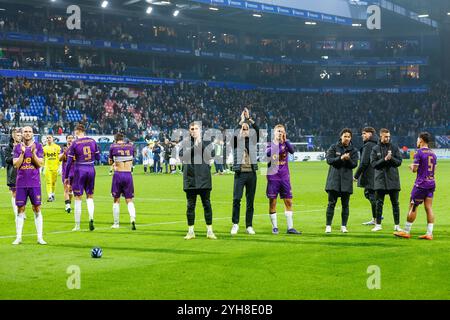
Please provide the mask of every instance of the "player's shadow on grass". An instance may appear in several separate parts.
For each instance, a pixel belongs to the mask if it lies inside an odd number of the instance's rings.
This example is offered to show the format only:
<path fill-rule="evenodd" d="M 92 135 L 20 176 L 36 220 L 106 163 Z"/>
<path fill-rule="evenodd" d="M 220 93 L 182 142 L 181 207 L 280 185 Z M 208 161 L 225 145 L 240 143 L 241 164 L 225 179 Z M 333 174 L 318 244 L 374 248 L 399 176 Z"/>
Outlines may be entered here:
<path fill-rule="evenodd" d="M 336 234 L 327 235 L 308 233 L 299 236 L 285 235 L 258 234 L 250 236 L 245 234 L 234 236 L 232 236 L 228 233 L 215 232 L 219 240 L 232 241 L 245 243 L 246 242 L 274 244 L 279 243 L 283 245 L 287 243 L 295 245 L 313 245 L 326 246 L 349 247 L 387 247 L 385 248 L 399 247 L 403 246 L 402 239 L 397 239 L 389 235 L 371 235 L 367 236 L 364 234 L 357 235 L 355 234 L 351 235 L 347 234 L 346 235 Z M 391 239 L 394 241 L 384 243 L 379 241 L 361 242 L 359 238 L 364 239 L 371 238 L 379 240 Z M 354 242 L 347 242 L 351 239 L 359 239 Z M 323 241 L 311 241 L 311 239 L 320 239 Z M 401 242 L 394 242 L 397 240 Z"/>
<path fill-rule="evenodd" d="M 124 247 L 106 246 L 102 246 L 103 252 L 107 252 L 110 250 L 128 251 L 132 251 L 148 253 L 152 252 L 156 253 L 175 254 L 185 255 L 200 254 L 217 254 L 220 252 L 212 252 L 196 250 L 184 249 L 160 248 L 154 248 L 132 247 Z M 72 244 L 52 244 L 52 247 L 56 247 L 67 248 L 88 250 L 92 249 L 92 245 Z"/>
<path fill-rule="evenodd" d="M 70 220 L 56 220 L 52 219 L 45 223 L 52 224 L 52 223 L 59 224 L 65 224 L 70 223 L 71 228 L 73 228 L 73 219 L 74 218 L 70 217 Z M 100 225 L 109 226 L 107 225 L 111 226 L 113 224 L 112 220 L 111 222 L 105 222 L 95 221 L 94 219 L 94 225 L 96 226 Z M 89 223 L 88 220 L 81 222 L 81 226 L 86 225 L 87 227 Z"/>
<path fill-rule="evenodd" d="M 321 245 L 363 247 L 389 247 L 398 246 L 388 243 L 383 243 L 375 242 L 371 243 L 363 242 L 357 242 L 353 243 L 338 241 L 341 240 L 345 240 L 342 238 L 352 238 L 348 235 L 328 235 L 306 234 L 298 236 L 286 235 L 276 235 L 260 233 L 256 235 L 252 235 L 240 234 L 236 236 L 232 236 L 227 232 L 218 232 L 216 229 L 215 233 L 219 241 L 229 241 L 240 242 L 243 244 L 246 242 L 256 243 L 277 244 L 277 243 L 284 244 L 289 240 L 289 244 L 298 245 L 314 244 Z M 184 231 L 169 229 L 150 230 L 149 235 L 166 237 L 170 232 L 174 236 L 178 237 L 182 242 L 186 231 Z M 190 241 L 202 241 L 206 236 L 206 231 L 202 231 L 200 232 L 196 232 L 196 239 Z M 319 238 L 319 237 L 323 238 L 323 242 L 308 240 L 311 238 Z M 335 238 L 336 242 L 327 243 L 327 238 Z M 372 238 L 380 238 L 379 236 Z"/>
<path fill-rule="evenodd" d="M 110 235 L 131 236 L 129 237 L 138 236 L 153 236 L 176 237 L 184 237 L 186 234 L 186 230 L 157 230 L 146 227 L 142 227 L 140 228 L 137 224 L 137 231 L 131 231 L 130 228 L 122 226 L 120 229 L 116 230 L 109 229 L 95 230 L 94 233 L 100 233 Z M 196 236 L 203 235 L 203 233 L 206 237 L 206 231 L 202 232 L 195 232 Z"/>

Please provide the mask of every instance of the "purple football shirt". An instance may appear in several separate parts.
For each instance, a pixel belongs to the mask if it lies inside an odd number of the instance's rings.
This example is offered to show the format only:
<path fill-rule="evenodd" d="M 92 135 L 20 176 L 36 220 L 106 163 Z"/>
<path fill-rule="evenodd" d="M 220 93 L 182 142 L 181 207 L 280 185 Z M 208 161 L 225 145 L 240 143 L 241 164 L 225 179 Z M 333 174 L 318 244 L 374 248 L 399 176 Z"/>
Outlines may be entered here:
<path fill-rule="evenodd" d="M 31 146 L 25 148 L 24 159 L 21 165 L 17 171 L 16 186 L 17 188 L 21 188 L 40 187 L 40 173 L 39 168 L 35 167 L 31 160 L 32 158 Z M 34 143 L 36 150 L 36 156 L 42 159 L 44 154 L 42 145 L 39 143 Z M 17 144 L 14 149 L 14 158 L 16 159 L 20 157 L 22 151 L 21 148 L 23 144 Z"/>
<path fill-rule="evenodd" d="M 267 172 L 267 180 L 289 180 L 290 176 L 288 164 L 288 153 L 294 154 L 294 147 L 287 141 L 278 145 L 272 142 L 270 144 L 267 148 L 266 151 L 267 156 L 271 158 L 270 162 L 270 166 Z"/>
<path fill-rule="evenodd" d="M 431 189 L 435 188 L 435 179 L 434 175 L 437 162 L 437 158 L 435 154 L 431 149 L 427 148 L 422 148 L 418 150 L 414 156 L 414 164 L 418 165 L 417 176 L 416 175 L 415 185 L 416 187 L 426 189 Z"/>
<path fill-rule="evenodd" d="M 135 152 L 133 144 L 127 143 L 118 144 L 120 143 L 115 143 L 110 146 L 109 157 L 112 161 L 120 161 L 118 162 L 132 161 L 134 158 Z"/>
<path fill-rule="evenodd" d="M 100 153 L 97 144 L 94 139 L 88 137 L 84 137 L 74 141 L 70 147 L 68 153 L 68 157 L 72 157 L 77 165 L 94 165 L 95 160 L 99 160 Z"/>
<path fill-rule="evenodd" d="M 69 148 L 61 148 L 60 154 L 63 154 L 66 149 L 66 159 L 64 159 L 61 161 L 62 169 L 62 177 L 64 177 L 66 172 L 67 159 L 67 155 L 68 151 Z M 74 166 L 71 166 L 70 171 L 68 175 L 69 177 L 73 177 L 74 175 Z"/>
<path fill-rule="evenodd" d="M 66 170 L 64 177 L 67 179 L 72 168 L 74 162 L 78 170 L 84 168 L 94 167 L 95 160 L 100 160 L 100 152 L 98 148 L 97 144 L 94 139 L 87 137 L 83 137 L 73 141 L 68 151 L 68 160 L 66 166 Z"/>

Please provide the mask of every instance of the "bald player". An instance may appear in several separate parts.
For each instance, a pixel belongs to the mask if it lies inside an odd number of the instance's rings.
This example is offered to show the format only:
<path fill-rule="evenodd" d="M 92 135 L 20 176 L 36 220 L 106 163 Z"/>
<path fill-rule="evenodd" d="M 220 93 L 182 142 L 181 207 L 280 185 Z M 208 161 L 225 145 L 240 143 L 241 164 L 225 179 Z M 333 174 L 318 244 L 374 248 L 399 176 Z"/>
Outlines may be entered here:
<path fill-rule="evenodd" d="M 24 222 L 24 214 L 28 197 L 32 205 L 33 212 L 35 213 L 35 223 L 37 234 L 37 243 L 43 245 L 47 244 L 43 239 L 43 222 L 41 210 L 41 193 L 40 168 L 43 164 L 43 148 L 41 144 L 34 141 L 33 129 L 29 126 L 25 126 L 22 131 L 23 137 L 23 141 L 14 147 L 13 165 L 17 169 L 16 188 L 16 204 L 18 208 L 18 213 L 16 217 L 16 239 L 12 245 L 19 245 L 22 241 L 22 233 Z"/>

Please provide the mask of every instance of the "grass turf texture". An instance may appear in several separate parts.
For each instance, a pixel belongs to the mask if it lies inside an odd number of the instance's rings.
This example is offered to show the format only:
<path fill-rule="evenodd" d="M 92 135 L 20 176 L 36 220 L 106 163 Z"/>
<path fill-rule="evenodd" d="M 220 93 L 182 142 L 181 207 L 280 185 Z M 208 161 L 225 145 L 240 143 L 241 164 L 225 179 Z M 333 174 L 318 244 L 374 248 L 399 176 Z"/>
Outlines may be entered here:
<path fill-rule="evenodd" d="M 245 234 L 245 195 L 241 205 L 241 227 L 237 236 L 230 236 L 232 201 L 233 175 L 214 176 L 212 197 L 213 223 L 218 240 L 207 240 L 200 198 L 197 202 L 196 239 L 188 241 L 183 239 L 186 232 L 185 201 L 181 175 L 143 175 L 143 168 L 137 165 L 134 175 L 138 231 L 129 230 L 129 218 L 125 202 L 121 201 L 121 229 L 110 229 L 112 222 L 112 200 L 110 194 L 111 177 L 108 173 L 108 167 L 98 167 L 95 194 L 95 231 L 89 233 L 86 204 L 83 200 L 81 232 L 70 232 L 74 225 L 73 216 L 65 213 L 60 176 L 57 185 L 56 202 L 47 203 L 44 184 L 42 188 L 45 246 L 37 246 L 33 214 L 28 206 L 22 245 L 13 246 L 15 227 L 9 192 L 4 184 L 0 188 L 0 299 L 348 299 L 450 299 L 450 279 L 447 274 L 450 263 L 450 219 L 449 215 L 450 179 L 450 161 L 439 161 L 437 172 L 437 190 L 434 201 L 435 222 L 434 241 L 421 241 L 416 238 L 425 232 L 426 222 L 423 206 L 419 209 L 418 218 L 412 229 L 413 239 L 394 238 L 392 213 L 389 197 L 385 200 L 384 229 L 380 232 L 371 234 L 370 227 L 360 225 L 371 218 L 369 204 L 360 188 L 356 188 L 350 202 L 349 234 L 340 234 L 340 202 L 337 207 L 331 235 L 324 235 L 325 215 L 327 197 L 324 188 L 328 166 L 324 163 L 295 163 L 290 165 L 294 199 L 294 226 L 304 232 L 301 236 L 285 234 L 286 226 L 282 201 L 278 203 L 279 235 L 272 235 L 268 209 L 268 201 L 265 196 L 266 178 L 259 175 L 255 204 L 254 228 L 257 234 L 253 236 Z M 410 161 L 406 160 L 400 169 L 403 189 L 400 195 L 402 228 L 405 221 L 410 193 L 415 175 L 408 171 Z M 79 265 L 81 272 L 81 290 L 69 290 L 66 285 L 69 274 L 65 272 L 70 265 Z M 369 290 L 366 285 L 369 275 L 366 270 L 372 265 L 380 266 L 381 275 L 381 290 Z M 95 245 L 103 248 L 103 258 L 91 259 L 90 252 Z M 6 181 L 5 170 L 1 170 L 1 181 Z"/>

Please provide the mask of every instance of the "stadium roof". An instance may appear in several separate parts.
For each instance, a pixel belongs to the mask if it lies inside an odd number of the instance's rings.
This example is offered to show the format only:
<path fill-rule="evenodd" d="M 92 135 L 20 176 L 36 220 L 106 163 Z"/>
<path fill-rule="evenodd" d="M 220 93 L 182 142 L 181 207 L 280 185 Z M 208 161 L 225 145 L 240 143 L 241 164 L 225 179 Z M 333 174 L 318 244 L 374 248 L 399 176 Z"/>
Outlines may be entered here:
<path fill-rule="evenodd" d="M 38 8 L 55 7 L 63 9 L 72 4 L 78 4 L 82 10 L 87 10 L 91 14 L 97 14 L 103 12 L 134 18 L 146 20 L 152 19 L 173 22 L 175 18 L 181 24 L 196 24 L 208 26 L 219 26 L 229 31 L 238 30 L 244 30 L 248 32 L 266 35 L 331 36 L 360 36 L 364 37 L 371 36 L 402 36 L 415 35 L 419 33 L 436 32 L 435 28 L 383 9 L 382 20 L 382 31 L 369 31 L 365 26 L 365 21 L 360 21 L 362 26 L 351 26 L 335 24 L 324 22 L 318 22 L 314 25 L 305 25 L 306 20 L 293 17 L 289 17 L 276 14 L 262 13 L 260 17 L 252 15 L 256 12 L 234 8 L 213 6 L 188 0 L 109 0 L 107 8 L 101 8 L 102 0 L 79 0 L 75 1 L 63 0 L 50 1 L 46 0 L 1 0 L 0 3 L 7 3 L 19 5 L 32 5 Z M 446 0 L 391 0 L 390 2 L 400 5 L 410 10 L 414 10 L 420 14 L 429 14 L 431 19 L 435 20 L 439 23 L 450 21 L 450 15 L 446 15 L 450 10 L 450 1 Z M 150 16 L 145 13 L 149 5 L 154 8 Z M 176 17 L 173 16 L 174 10 L 179 10 L 180 14 Z M 211 10 L 210 7 L 215 7 L 220 10 Z"/>

